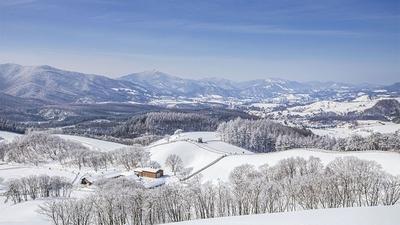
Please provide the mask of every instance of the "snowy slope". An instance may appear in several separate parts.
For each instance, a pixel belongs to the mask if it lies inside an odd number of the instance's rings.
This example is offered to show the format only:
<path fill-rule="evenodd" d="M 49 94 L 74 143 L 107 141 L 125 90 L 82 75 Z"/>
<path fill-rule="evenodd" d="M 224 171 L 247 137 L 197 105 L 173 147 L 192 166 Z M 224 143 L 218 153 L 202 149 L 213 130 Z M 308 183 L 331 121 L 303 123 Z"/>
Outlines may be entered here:
<path fill-rule="evenodd" d="M 171 154 L 175 154 L 181 157 L 185 167 L 192 167 L 194 171 L 198 170 L 220 157 L 224 155 L 239 154 L 253 154 L 248 151 L 221 141 L 216 132 L 189 132 L 171 136 L 167 142 L 167 139 L 163 139 L 149 146 L 148 149 L 151 154 L 151 159 L 158 162 L 163 165 L 167 157 Z M 202 138 L 204 143 L 198 143 L 196 140 L 200 137 Z"/>
<path fill-rule="evenodd" d="M 82 144 L 90 149 L 99 151 L 106 152 L 118 149 L 124 147 L 126 147 L 126 145 L 121 144 L 113 142 L 99 140 L 97 139 L 84 137 L 71 135 L 70 135 L 59 134 L 55 136 L 58 136 L 64 139 L 73 141 L 78 142 Z"/>
<path fill-rule="evenodd" d="M 61 134 L 57 134 L 54 136 L 58 136 L 66 140 L 74 141 L 80 143 L 89 148 L 93 150 L 96 150 L 105 152 L 114 150 L 119 148 L 126 147 L 126 145 L 121 144 L 113 142 L 104 141 L 92 138 L 89 138 L 80 136 L 70 135 Z M 3 139 L 7 142 L 11 142 L 14 138 L 21 136 L 21 134 L 19 134 L 11 132 L 4 131 L 0 131 L 0 137 L 5 138 Z"/>
<path fill-rule="evenodd" d="M 15 138 L 21 136 L 21 134 L 14 133 L 12 132 L 4 131 L 0 131 L 0 137 L 2 137 L 3 138 L 5 142 L 10 142 Z"/>
<path fill-rule="evenodd" d="M 394 206 L 366 207 L 352 208 L 324 209 L 292 212 L 284 213 L 263 214 L 244 216 L 228 217 L 200 220 L 187 221 L 178 223 L 168 223 L 171 225 L 264 225 L 268 224 L 275 225 L 395 225 L 399 224 L 400 218 L 400 205 L 396 205 Z"/>
<path fill-rule="evenodd" d="M 0 177 L 6 181 L 9 179 L 13 179 L 25 177 L 32 175 L 41 175 L 43 174 L 51 176 L 62 176 L 68 178 L 72 181 L 76 175 L 77 171 L 71 168 L 62 168 L 61 166 L 48 164 L 49 165 L 38 166 L 18 164 L 0 164 Z M 0 190 L 1 193 L 1 187 Z"/>
<path fill-rule="evenodd" d="M 51 225 L 50 221 L 48 221 L 46 217 L 37 213 L 38 208 L 39 210 L 39 206 L 45 202 L 43 200 L 39 200 L 23 202 L 18 204 L 4 203 L 4 198 L 0 196 L 0 225 Z"/>
<path fill-rule="evenodd" d="M 331 161 L 338 157 L 353 156 L 365 160 L 372 160 L 382 165 L 383 170 L 392 174 L 400 174 L 400 154 L 392 152 L 369 151 L 365 152 L 338 152 L 318 150 L 294 149 L 295 150 L 290 150 L 279 152 L 261 154 L 245 155 L 231 155 L 224 158 L 212 166 L 201 172 L 202 176 L 205 181 L 209 180 L 214 181 L 219 180 L 228 181 L 230 172 L 236 167 L 247 163 L 257 167 L 267 163 L 271 166 L 275 165 L 280 160 L 291 157 L 302 157 L 307 159 L 311 156 L 320 158 L 323 164 L 325 165 Z"/>

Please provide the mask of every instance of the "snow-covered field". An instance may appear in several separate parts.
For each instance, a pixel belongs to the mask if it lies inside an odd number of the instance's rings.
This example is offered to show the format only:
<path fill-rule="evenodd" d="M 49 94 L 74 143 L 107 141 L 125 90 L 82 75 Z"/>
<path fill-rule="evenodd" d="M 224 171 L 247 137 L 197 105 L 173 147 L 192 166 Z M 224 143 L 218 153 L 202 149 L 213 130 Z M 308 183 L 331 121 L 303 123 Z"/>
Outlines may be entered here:
<path fill-rule="evenodd" d="M 32 175 L 39 175 L 43 174 L 51 176 L 62 176 L 67 178 L 72 181 L 75 177 L 78 172 L 77 169 L 62 167 L 58 165 L 54 165 L 50 164 L 41 166 L 26 165 L 18 164 L 0 164 L 0 177 L 6 181 L 10 179 L 20 178 Z M 0 190 L 1 193 L 1 187 Z"/>
<path fill-rule="evenodd" d="M 10 141 L 15 140 L 13 139 L 22 135 L 20 134 L 15 133 L 11 132 L 5 131 L 0 131 L 0 137 L 4 139 L 3 141 L 8 142 L 12 142 Z"/>
<path fill-rule="evenodd" d="M 0 197 L 0 225 L 51 225 L 50 221 L 48 221 L 46 217 L 36 212 L 39 210 L 39 206 L 45 202 L 43 200 L 39 200 L 23 202 L 18 204 L 3 203 L 5 199 L 2 197 Z"/>
<path fill-rule="evenodd" d="M 304 116 L 310 114 L 316 114 L 322 112 L 333 112 L 338 114 L 342 114 L 352 112 L 360 112 L 372 107 L 380 100 L 385 99 L 383 98 L 371 99 L 366 95 L 357 98 L 351 101 L 344 102 L 334 101 L 320 101 L 310 104 L 303 106 L 298 106 L 289 108 L 282 113 L 286 114 L 299 115 Z"/>
<path fill-rule="evenodd" d="M 366 207 L 352 208 L 324 209 L 302 211 L 282 213 L 263 214 L 231 217 L 225 217 L 209 219 L 188 221 L 177 223 L 169 223 L 169 225 L 264 225 L 268 224 L 277 225 L 395 225 L 399 224 L 400 218 L 400 205 L 396 205 L 394 206 Z"/>
<path fill-rule="evenodd" d="M 343 126 L 334 128 L 316 129 L 311 129 L 313 133 L 323 136 L 326 135 L 334 137 L 348 137 L 354 134 L 360 135 L 365 137 L 377 132 L 384 134 L 387 133 L 393 133 L 400 130 L 400 124 L 389 122 L 378 121 L 374 120 L 357 120 L 358 125 L 354 127 L 348 126 Z"/>
<path fill-rule="evenodd" d="M 298 116 L 303 117 L 320 114 L 321 113 L 334 113 L 340 115 L 344 115 L 350 113 L 360 113 L 368 109 L 373 107 L 378 101 L 386 99 L 394 99 L 398 101 L 400 100 L 400 98 L 392 98 L 385 96 L 376 97 L 371 99 L 368 95 L 363 95 L 359 97 L 350 101 L 337 101 L 329 100 L 319 101 L 304 105 L 298 106 L 293 106 L 288 108 L 284 110 L 275 110 L 271 113 L 277 118 L 284 116 Z M 258 115 L 263 115 L 264 112 L 255 110 L 251 110 L 250 113 Z"/>

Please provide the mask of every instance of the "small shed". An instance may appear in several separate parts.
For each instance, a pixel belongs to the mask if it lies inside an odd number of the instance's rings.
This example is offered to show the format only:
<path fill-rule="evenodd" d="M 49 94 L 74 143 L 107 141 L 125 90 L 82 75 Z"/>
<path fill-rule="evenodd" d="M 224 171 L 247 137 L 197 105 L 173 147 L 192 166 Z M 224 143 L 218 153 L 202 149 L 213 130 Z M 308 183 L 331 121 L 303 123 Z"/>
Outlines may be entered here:
<path fill-rule="evenodd" d="M 84 185 L 88 185 L 89 186 L 93 184 L 94 183 L 88 180 L 88 179 L 84 177 L 84 178 L 81 179 L 81 184 Z"/>
<path fill-rule="evenodd" d="M 96 181 L 104 179 L 116 179 L 121 177 L 124 176 L 121 172 L 117 171 L 112 171 L 104 173 L 103 171 L 100 175 L 93 175 L 95 176 L 88 175 L 84 177 L 82 177 L 81 182 L 82 185 L 86 185 L 89 186 L 96 182 Z"/>
<path fill-rule="evenodd" d="M 146 168 L 138 168 L 134 170 L 135 174 L 139 177 L 157 178 L 159 178 L 163 176 L 163 171 L 162 169 Z"/>

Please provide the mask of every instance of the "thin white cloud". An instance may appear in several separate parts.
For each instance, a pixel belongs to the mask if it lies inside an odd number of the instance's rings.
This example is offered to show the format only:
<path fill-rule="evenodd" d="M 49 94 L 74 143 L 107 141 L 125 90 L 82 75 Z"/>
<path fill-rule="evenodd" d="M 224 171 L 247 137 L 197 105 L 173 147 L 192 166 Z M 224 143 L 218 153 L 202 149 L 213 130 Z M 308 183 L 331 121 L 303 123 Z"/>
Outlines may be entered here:
<path fill-rule="evenodd" d="M 247 25 L 225 24 L 201 23 L 193 24 L 187 25 L 188 28 L 194 29 L 214 31 L 227 32 L 241 33 L 254 34 L 277 34 L 300 35 L 326 35 L 349 36 L 355 36 L 362 35 L 362 33 L 352 31 L 342 30 L 335 30 L 313 29 L 300 29 L 286 28 L 274 26 L 258 25 Z"/>
<path fill-rule="evenodd" d="M 0 6 L 16 6 L 30 4 L 35 2 L 38 0 L 0 0 Z"/>

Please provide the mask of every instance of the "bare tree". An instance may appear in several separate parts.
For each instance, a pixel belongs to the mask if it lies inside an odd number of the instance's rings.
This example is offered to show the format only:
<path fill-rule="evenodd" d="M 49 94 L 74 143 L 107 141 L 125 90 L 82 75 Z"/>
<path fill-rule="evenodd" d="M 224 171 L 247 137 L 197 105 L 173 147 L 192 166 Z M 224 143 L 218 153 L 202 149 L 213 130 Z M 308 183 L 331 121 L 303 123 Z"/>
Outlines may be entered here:
<path fill-rule="evenodd" d="M 172 154 L 168 156 L 165 162 L 165 165 L 170 168 L 172 172 L 176 175 L 176 173 L 182 170 L 183 168 L 183 162 L 181 158 L 177 155 L 176 154 Z"/>

